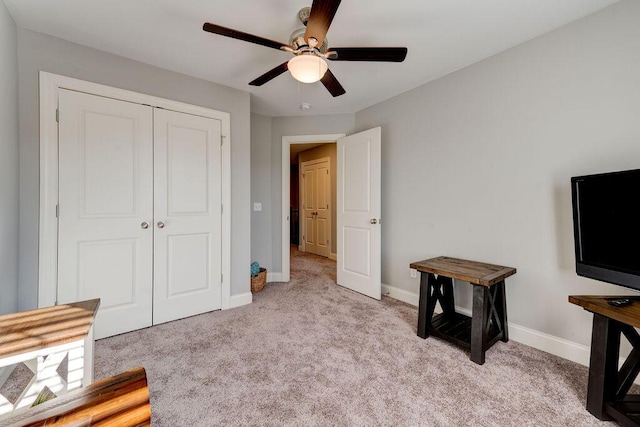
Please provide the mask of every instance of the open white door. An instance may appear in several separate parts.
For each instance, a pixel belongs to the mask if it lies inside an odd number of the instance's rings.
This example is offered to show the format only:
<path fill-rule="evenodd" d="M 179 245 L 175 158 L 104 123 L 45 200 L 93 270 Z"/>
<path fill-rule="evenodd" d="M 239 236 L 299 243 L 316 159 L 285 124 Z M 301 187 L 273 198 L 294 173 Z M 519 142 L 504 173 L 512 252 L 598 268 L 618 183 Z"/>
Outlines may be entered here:
<path fill-rule="evenodd" d="M 337 144 L 337 180 L 338 184 L 337 197 L 337 284 L 376 299 L 381 299 L 381 228 L 380 224 L 381 202 L 381 128 L 377 127 L 366 131 L 338 139 Z"/>

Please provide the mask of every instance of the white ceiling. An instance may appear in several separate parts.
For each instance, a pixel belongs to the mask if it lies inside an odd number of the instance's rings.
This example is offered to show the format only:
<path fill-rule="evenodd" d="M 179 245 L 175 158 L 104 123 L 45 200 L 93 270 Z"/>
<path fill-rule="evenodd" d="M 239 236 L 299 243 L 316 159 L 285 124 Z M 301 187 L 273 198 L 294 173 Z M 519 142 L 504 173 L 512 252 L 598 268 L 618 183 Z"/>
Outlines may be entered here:
<path fill-rule="evenodd" d="M 3 0 L 19 26 L 167 69 L 251 92 L 251 111 L 271 116 L 313 114 L 352 113 L 416 87 L 559 27 L 617 2 L 611 0 L 343 0 L 327 35 L 329 46 L 342 47 L 377 46 L 408 46 L 407 58 L 404 63 L 329 62 L 330 68 L 346 90 L 346 94 L 333 99 L 320 82 L 312 84 L 297 83 L 287 72 L 261 87 L 248 86 L 248 82 L 290 58 L 288 53 L 204 32 L 201 25 L 207 21 L 285 43 L 293 31 L 301 26 L 296 16 L 300 8 L 312 5 L 310 0 Z M 303 112 L 298 108 L 303 101 L 312 105 L 310 110 Z"/>

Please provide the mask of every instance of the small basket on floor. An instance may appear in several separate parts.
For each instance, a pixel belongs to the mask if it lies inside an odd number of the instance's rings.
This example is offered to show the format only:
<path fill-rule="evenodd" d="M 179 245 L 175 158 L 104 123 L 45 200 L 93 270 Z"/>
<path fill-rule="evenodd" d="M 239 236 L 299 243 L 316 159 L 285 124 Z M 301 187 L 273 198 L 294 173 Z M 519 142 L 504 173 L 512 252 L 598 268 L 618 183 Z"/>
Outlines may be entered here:
<path fill-rule="evenodd" d="M 265 268 L 260 268 L 260 272 L 255 276 L 251 278 L 251 291 L 252 293 L 256 293 L 262 291 L 266 285 L 267 271 Z"/>

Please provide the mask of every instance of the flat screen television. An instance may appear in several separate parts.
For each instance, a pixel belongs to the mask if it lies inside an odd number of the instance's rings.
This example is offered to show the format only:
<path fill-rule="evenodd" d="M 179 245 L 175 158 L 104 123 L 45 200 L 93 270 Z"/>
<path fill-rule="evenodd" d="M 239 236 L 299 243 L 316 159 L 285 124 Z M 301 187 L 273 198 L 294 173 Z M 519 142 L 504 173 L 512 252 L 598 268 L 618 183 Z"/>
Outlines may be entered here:
<path fill-rule="evenodd" d="M 575 177 L 571 178 L 576 266 L 577 275 L 640 290 L 640 169 L 625 171 Z"/>

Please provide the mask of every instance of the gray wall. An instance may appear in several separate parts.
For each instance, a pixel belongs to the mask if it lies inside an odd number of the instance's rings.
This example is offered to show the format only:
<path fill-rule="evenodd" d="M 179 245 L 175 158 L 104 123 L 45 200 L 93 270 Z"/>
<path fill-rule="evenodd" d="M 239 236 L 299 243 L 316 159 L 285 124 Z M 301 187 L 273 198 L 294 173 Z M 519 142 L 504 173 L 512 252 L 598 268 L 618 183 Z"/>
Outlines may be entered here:
<path fill-rule="evenodd" d="M 251 113 L 251 199 L 252 203 L 251 218 L 251 260 L 258 262 L 270 272 L 273 271 L 272 256 L 272 236 L 271 221 L 273 205 L 272 197 L 271 172 L 272 151 L 271 146 L 272 118 Z M 262 204 L 262 211 L 253 211 L 253 202 L 258 202 Z"/>
<path fill-rule="evenodd" d="M 21 28 L 18 32 L 20 127 L 20 276 L 19 309 L 28 309 L 37 306 L 38 260 L 39 174 L 39 145 L 38 74 L 40 70 L 138 92 L 227 112 L 231 114 L 231 201 L 232 205 L 231 244 L 231 295 L 248 292 L 250 287 L 250 216 L 249 212 L 250 190 L 250 100 L 249 93 L 165 70 Z"/>
<path fill-rule="evenodd" d="M 408 264 L 414 261 L 442 254 L 517 267 L 518 273 L 507 281 L 507 297 L 510 322 L 588 346 L 591 332 L 591 315 L 566 301 L 569 294 L 620 294 L 628 292 L 623 288 L 576 276 L 574 266 L 570 176 L 640 167 L 640 1 L 626 0 L 560 29 L 402 95 L 356 113 L 356 130 L 382 126 L 383 206 L 383 282 L 418 294 L 419 280 L 410 278 Z M 461 293 L 463 304 L 470 308 L 467 288 Z"/>
<path fill-rule="evenodd" d="M 0 314 L 13 312 L 17 310 L 18 293 L 18 233 L 19 221 L 18 217 L 19 197 L 19 149 L 18 116 L 18 72 L 17 31 L 15 23 L 2 2 L 0 0 Z"/>
<path fill-rule="evenodd" d="M 281 254 L 282 234 L 282 215 L 288 215 L 288 212 L 282 213 L 282 176 L 282 137 L 287 136 L 352 133 L 355 127 L 355 116 L 351 114 L 337 114 L 335 115 L 307 116 L 278 117 L 272 118 L 272 133 L 271 142 L 272 146 L 270 171 L 271 169 L 272 213 L 271 223 L 272 235 L 271 249 L 272 255 L 273 272 L 282 272 L 282 258 Z"/>

